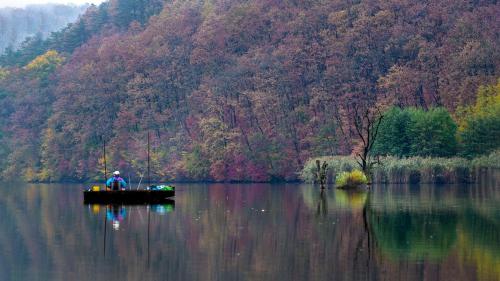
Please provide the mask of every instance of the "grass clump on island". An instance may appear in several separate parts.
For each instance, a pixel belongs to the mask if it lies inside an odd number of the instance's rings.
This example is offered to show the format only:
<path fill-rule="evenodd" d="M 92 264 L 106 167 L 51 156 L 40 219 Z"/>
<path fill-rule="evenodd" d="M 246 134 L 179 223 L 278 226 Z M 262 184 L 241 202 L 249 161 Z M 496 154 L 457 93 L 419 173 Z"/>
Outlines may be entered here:
<path fill-rule="evenodd" d="M 423 157 L 419 156 L 400 158 L 391 156 L 379 157 L 380 164 L 374 166 L 370 180 L 374 183 L 467 183 L 476 182 L 479 173 L 481 169 L 500 169 L 500 151 L 496 151 L 488 155 L 470 159 L 455 157 L 448 158 L 444 157 Z M 342 172 L 350 172 L 360 168 L 353 156 L 329 156 L 310 159 L 305 165 L 300 175 L 301 179 L 307 182 L 311 183 L 316 181 L 316 160 L 324 161 L 329 165 L 326 174 L 328 183 L 332 183 Z"/>
<path fill-rule="evenodd" d="M 346 171 L 339 173 L 336 177 L 335 183 L 337 187 L 343 188 L 354 187 L 365 185 L 369 182 L 367 177 L 362 171 L 358 170 L 354 170 L 350 172 Z"/>

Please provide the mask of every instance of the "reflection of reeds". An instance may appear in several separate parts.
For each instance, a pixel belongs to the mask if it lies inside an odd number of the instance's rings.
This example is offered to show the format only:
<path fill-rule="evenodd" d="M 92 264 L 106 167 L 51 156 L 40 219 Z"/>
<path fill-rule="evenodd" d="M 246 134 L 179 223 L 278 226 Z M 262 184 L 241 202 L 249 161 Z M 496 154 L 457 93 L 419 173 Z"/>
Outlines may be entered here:
<path fill-rule="evenodd" d="M 471 160 L 457 157 L 451 158 L 442 158 L 420 157 L 398 158 L 389 156 L 380 158 L 381 164 L 374 167 L 372 181 L 379 183 L 466 183 L 475 182 L 481 176 L 479 172 L 488 169 L 500 169 L 500 152 L 495 152 L 488 156 L 485 156 Z M 321 162 L 325 161 L 328 165 L 327 178 L 329 183 L 332 183 L 337 175 L 345 171 L 351 171 L 359 167 L 354 158 L 349 156 L 333 156 L 319 158 Z M 315 178 L 315 159 L 311 159 L 306 164 L 301 173 L 301 178 L 307 182 L 314 182 Z"/>

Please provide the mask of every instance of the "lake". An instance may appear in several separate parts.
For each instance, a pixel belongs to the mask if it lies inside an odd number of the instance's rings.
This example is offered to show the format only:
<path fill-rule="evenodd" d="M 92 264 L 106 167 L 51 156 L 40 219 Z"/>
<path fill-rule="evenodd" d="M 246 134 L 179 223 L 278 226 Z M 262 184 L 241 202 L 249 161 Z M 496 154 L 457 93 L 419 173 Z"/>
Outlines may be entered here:
<path fill-rule="evenodd" d="M 290 280 L 500 280 L 500 181 L 495 178 L 478 185 L 451 185 L 437 186 L 375 185 L 370 193 L 350 193 L 330 188 L 323 193 L 316 186 L 300 184 L 178 184 L 174 205 L 128 206 L 83 205 L 82 185 L 42 184 L 1 184 L 0 215 L 0 280 Z"/>

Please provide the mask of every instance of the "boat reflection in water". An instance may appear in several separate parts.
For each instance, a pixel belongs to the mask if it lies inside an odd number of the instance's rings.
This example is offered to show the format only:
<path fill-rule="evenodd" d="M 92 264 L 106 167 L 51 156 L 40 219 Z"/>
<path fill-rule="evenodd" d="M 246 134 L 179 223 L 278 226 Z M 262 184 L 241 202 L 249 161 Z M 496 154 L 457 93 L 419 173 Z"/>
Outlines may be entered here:
<path fill-rule="evenodd" d="M 173 203 L 169 204 L 163 204 L 151 205 L 150 207 L 152 212 L 161 215 L 165 215 L 173 211 L 175 206 L 175 204 L 171 204 Z"/>
<path fill-rule="evenodd" d="M 107 216 L 109 220 L 115 219 L 121 221 L 126 217 L 127 211 L 128 208 L 141 207 L 144 209 L 150 209 L 154 213 L 161 215 L 164 215 L 174 211 L 175 207 L 175 200 L 169 200 L 171 201 L 161 204 L 142 205 L 120 204 L 88 204 L 89 209 L 92 214 L 96 215 L 100 213 L 101 209 L 105 208 Z"/>
<path fill-rule="evenodd" d="M 113 235 L 107 234 L 107 224 L 110 223 L 113 231 L 126 230 L 121 225 L 128 225 L 130 226 L 134 223 L 129 220 L 137 220 L 141 223 L 145 224 L 147 219 L 147 230 L 143 231 L 147 234 L 147 245 L 146 249 L 147 255 L 147 266 L 150 267 L 150 246 L 151 218 L 151 214 L 163 216 L 174 211 L 175 205 L 175 201 L 171 200 L 162 204 L 148 205 L 135 205 L 113 204 L 102 205 L 96 204 L 89 204 L 89 208 L 94 216 L 98 216 L 102 208 L 105 212 L 104 227 L 102 250 L 103 248 L 103 256 L 106 257 L 106 254 L 109 250 L 108 240 L 113 240 Z M 127 216 L 129 213 L 132 214 L 136 213 L 136 217 Z"/>
<path fill-rule="evenodd" d="M 139 212 L 139 217 L 143 218 L 145 215 L 141 213 L 146 212 L 144 211 L 150 212 L 161 216 L 166 215 L 174 211 L 175 207 L 175 201 L 169 200 L 170 201 L 162 204 L 146 205 L 135 205 L 113 204 L 104 205 L 100 204 L 88 204 L 89 208 L 92 214 L 97 215 L 100 213 L 101 209 L 105 210 L 107 222 L 111 222 L 113 230 L 120 230 L 120 226 L 123 221 L 127 218 L 127 209 L 133 210 Z"/>

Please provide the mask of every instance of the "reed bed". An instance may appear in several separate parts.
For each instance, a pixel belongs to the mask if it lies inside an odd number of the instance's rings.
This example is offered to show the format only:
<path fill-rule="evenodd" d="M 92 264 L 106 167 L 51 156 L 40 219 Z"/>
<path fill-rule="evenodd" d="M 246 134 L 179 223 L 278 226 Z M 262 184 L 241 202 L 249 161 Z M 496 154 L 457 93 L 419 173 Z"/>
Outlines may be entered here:
<path fill-rule="evenodd" d="M 389 156 L 380 158 L 380 163 L 374 166 L 371 180 L 374 183 L 402 183 L 406 184 L 423 183 L 443 184 L 446 183 L 472 183 L 477 181 L 482 171 L 489 169 L 500 169 L 500 151 L 496 151 L 488 155 L 473 159 L 469 159 L 457 157 L 447 158 L 417 157 L 400 158 Z M 328 165 L 327 174 L 327 183 L 333 183 L 337 175 L 345 171 L 349 172 L 359 168 L 354 157 L 348 156 L 330 156 L 310 159 L 306 164 L 300 175 L 301 179 L 308 183 L 312 183 L 316 181 L 316 160 L 326 161 Z"/>

